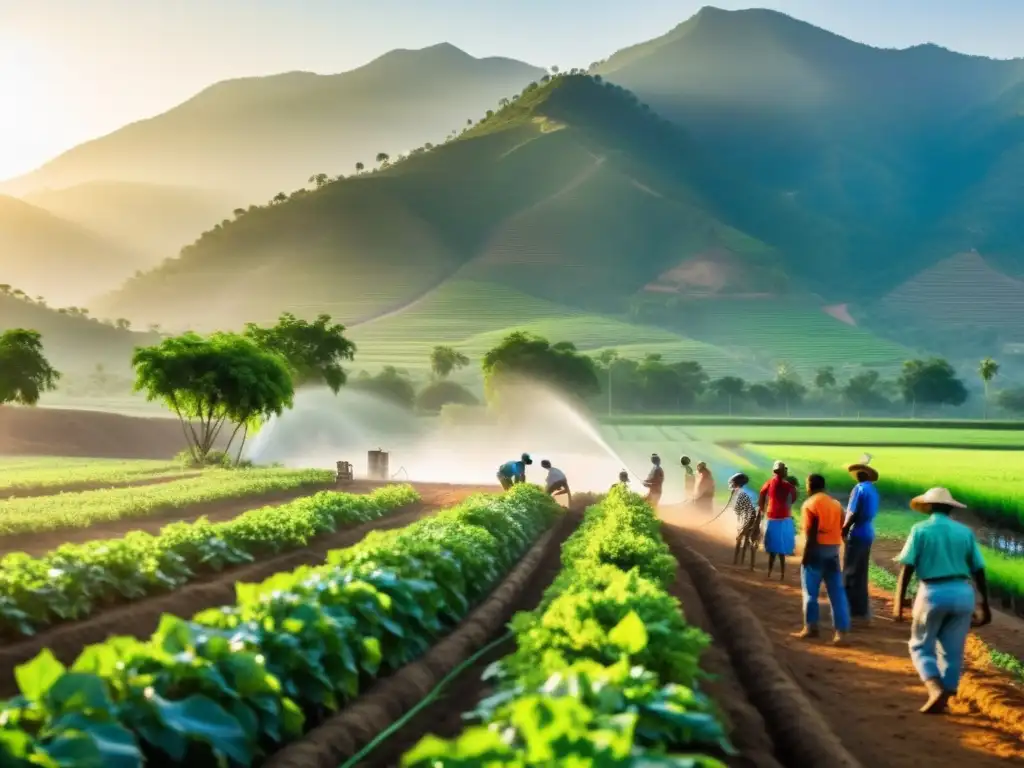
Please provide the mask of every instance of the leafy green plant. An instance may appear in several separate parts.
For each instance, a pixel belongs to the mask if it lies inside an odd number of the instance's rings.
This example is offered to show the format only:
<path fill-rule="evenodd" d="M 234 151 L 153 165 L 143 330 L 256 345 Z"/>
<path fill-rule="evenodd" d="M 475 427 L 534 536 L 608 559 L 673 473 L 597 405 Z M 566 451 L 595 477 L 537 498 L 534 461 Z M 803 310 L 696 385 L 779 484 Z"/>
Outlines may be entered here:
<path fill-rule="evenodd" d="M 560 508 L 538 487 L 524 486 L 498 497 L 477 497 L 432 519 L 368 539 L 331 557 L 329 565 L 281 574 L 259 585 L 238 584 L 236 604 L 202 612 L 189 621 L 167 615 L 149 641 L 118 637 L 85 649 L 70 669 L 63 668 L 47 650 L 15 672 L 22 695 L 0 706 L 0 766 L 133 767 L 156 761 L 204 768 L 228 764 L 250 765 L 351 700 L 376 678 L 410 661 L 467 614 L 476 598 L 486 593 L 503 573 L 486 562 L 513 562 L 559 513 Z M 468 521 L 510 516 L 514 523 L 489 532 Z M 459 593 L 445 581 L 452 575 L 469 590 Z M 475 583 L 472 579 L 489 572 L 490 583 Z"/>
<path fill-rule="evenodd" d="M 241 499 L 329 483 L 334 479 L 334 473 L 323 470 L 260 469 L 232 471 L 210 469 L 198 476 L 140 488 L 121 488 L 0 501 L 0 536 L 88 527 L 93 524 L 154 515 L 185 508 L 192 505 L 231 499 Z"/>
<path fill-rule="evenodd" d="M 0 494 L 16 496 L 19 492 L 40 490 L 66 486 L 109 483 L 113 484 L 152 479 L 173 477 L 182 473 L 182 468 L 176 462 L 136 460 L 59 459 L 61 460 L 39 460 L 6 466 L 0 465 Z"/>
<path fill-rule="evenodd" d="M 166 526 L 157 537 L 143 532 L 133 532 L 122 538 L 63 546 L 39 559 L 16 552 L 0 559 L 0 637 L 26 635 L 59 621 L 82 619 L 101 608 L 178 588 L 200 575 L 304 546 L 315 537 L 336 530 L 338 526 L 371 521 L 418 500 L 418 494 L 409 486 L 387 486 L 367 495 L 323 492 L 283 505 L 252 510 L 228 521 L 214 524 L 203 518 L 191 523 L 181 522 Z"/>
<path fill-rule="evenodd" d="M 659 523 L 653 510 L 629 490 L 617 487 L 587 512 L 584 522 L 562 548 L 563 569 L 535 611 L 518 614 L 511 623 L 518 649 L 490 667 L 486 675 L 497 683 L 497 692 L 468 716 L 481 723 L 449 741 L 427 736 L 403 757 L 403 765 L 412 768 L 453 768 L 457 766 L 538 766 L 561 765 L 642 766 L 723 766 L 720 760 L 689 752 L 696 746 L 732 753 L 714 704 L 696 688 L 700 679 L 699 656 L 710 640 L 703 632 L 686 624 L 679 604 L 665 589 L 675 576 L 675 564 L 659 534 Z"/>

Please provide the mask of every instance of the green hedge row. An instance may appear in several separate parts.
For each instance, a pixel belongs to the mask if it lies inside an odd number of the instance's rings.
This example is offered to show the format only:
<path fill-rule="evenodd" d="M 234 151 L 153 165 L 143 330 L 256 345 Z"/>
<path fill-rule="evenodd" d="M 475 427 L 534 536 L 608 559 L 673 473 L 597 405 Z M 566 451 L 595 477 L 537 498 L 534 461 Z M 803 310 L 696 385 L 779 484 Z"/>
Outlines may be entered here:
<path fill-rule="evenodd" d="M 497 693 L 480 704 L 470 717 L 480 722 L 450 741 L 428 736 L 404 756 L 403 765 L 409 768 L 446 768 L 493 765 L 514 766 L 584 765 L 619 766 L 725 766 L 699 749 L 732 753 L 714 704 L 699 690 L 701 654 L 710 641 L 707 635 L 686 623 L 679 602 L 666 591 L 675 578 L 676 563 L 660 536 L 657 517 L 638 495 L 616 488 L 599 504 L 589 509 L 581 527 L 562 547 L 562 570 L 535 611 L 517 615 L 512 623 L 517 649 L 488 673 L 497 680 Z"/>
<path fill-rule="evenodd" d="M 236 604 L 200 613 L 190 621 L 166 615 L 151 639 L 115 638 L 86 649 L 68 670 L 47 651 L 15 671 L 22 695 L 0 706 L 0 764 L 6 767 L 57 766 L 64 768 L 135 768 L 154 763 L 206 768 L 254 764 L 358 695 L 377 678 L 413 660 L 466 616 L 559 514 L 560 507 L 535 486 L 521 486 L 502 496 L 476 496 L 455 508 L 394 531 L 372 533 L 356 546 L 331 553 L 327 565 L 277 575 L 260 585 L 239 585 Z"/>

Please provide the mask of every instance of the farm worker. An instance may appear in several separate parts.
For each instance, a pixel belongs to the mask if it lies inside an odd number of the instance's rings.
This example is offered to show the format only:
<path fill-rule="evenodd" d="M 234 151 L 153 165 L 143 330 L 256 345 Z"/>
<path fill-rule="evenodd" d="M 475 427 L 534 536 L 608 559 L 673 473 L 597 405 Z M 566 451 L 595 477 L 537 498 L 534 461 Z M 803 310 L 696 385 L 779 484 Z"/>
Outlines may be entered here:
<path fill-rule="evenodd" d="M 662 494 L 664 479 L 664 471 L 661 465 L 661 458 L 656 454 L 651 454 L 651 461 L 652 466 L 648 475 L 643 484 L 648 490 L 646 501 L 652 507 L 656 509 Z"/>
<path fill-rule="evenodd" d="M 871 607 L 869 599 L 869 568 L 871 561 L 871 551 L 875 535 L 873 523 L 879 508 L 879 495 L 875 485 L 880 475 L 875 469 L 869 466 L 870 455 L 865 455 L 860 462 L 848 466 L 847 470 L 857 481 L 850 495 L 843 530 L 843 537 L 846 542 L 844 566 L 845 585 L 852 618 L 855 623 L 869 624 L 871 620 Z"/>
<path fill-rule="evenodd" d="M 768 575 L 770 579 L 776 558 L 780 561 L 780 579 L 785 580 L 786 557 L 792 555 L 795 550 L 795 528 L 790 509 L 795 502 L 797 495 L 797 487 L 787 480 L 788 472 L 786 465 L 781 461 L 775 461 L 773 467 L 773 477 L 763 485 L 759 495 L 759 509 L 767 520 L 765 535 L 765 549 L 769 556 Z"/>
<path fill-rule="evenodd" d="M 694 470 L 691 465 L 691 458 L 685 455 L 680 458 L 680 463 L 684 471 L 684 499 L 687 503 L 692 501 L 695 482 L 695 475 Z"/>
<path fill-rule="evenodd" d="M 566 475 L 559 468 L 554 468 L 549 460 L 545 459 L 541 463 L 541 467 L 547 470 L 546 485 L 546 492 L 550 495 L 554 496 L 561 495 L 567 495 L 568 502 L 571 506 L 571 492 L 568 484 Z"/>
<path fill-rule="evenodd" d="M 618 476 L 618 482 L 612 486 L 610 490 L 613 490 L 620 487 L 628 490 L 630 482 L 628 472 L 625 470 L 621 470 Z"/>
<path fill-rule="evenodd" d="M 824 581 L 831 609 L 835 643 L 839 643 L 850 628 L 849 606 L 844 585 L 840 557 L 842 538 L 843 509 L 841 504 L 826 493 L 825 478 L 819 474 L 810 474 L 807 479 L 806 490 L 808 497 L 802 506 L 802 524 L 805 540 L 801 571 L 804 627 L 797 637 L 809 638 L 818 636 L 819 605 L 818 598 L 822 581 Z"/>
<path fill-rule="evenodd" d="M 714 480 L 710 470 L 705 462 L 701 461 L 696 464 L 696 480 L 694 486 L 692 503 L 697 509 L 710 512 L 713 506 L 715 489 Z"/>
<path fill-rule="evenodd" d="M 757 506 L 757 498 L 753 491 L 748 487 L 749 477 L 742 473 L 738 473 L 729 478 L 728 484 L 732 495 L 732 507 L 737 517 L 737 531 L 734 564 L 741 562 L 741 553 L 744 559 L 749 549 L 751 559 L 750 566 L 753 570 L 756 550 L 759 538 L 760 524 L 760 518 Z"/>
<path fill-rule="evenodd" d="M 965 643 L 970 628 L 983 626 L 991 622 L 992 618 L 983 559 L 974 534 L 970 528 L 951 519 L 950 510 L 965 508 L 945 488 L 937 487 L 910 501 L 911 509 L 929 514 L 928 519 L 914 525 L 897 561 L 902 563 L 895 594 L 894 619 L 901 621 L 911 575 L 917 573 L 919 585 L 913 608 L 909 648 L 912 661 L 927 689 L 928 699 L 920 711 L 927 714 L 943 711 L 950 697 L 956 694 L 962 669 Z M 980 613 L 975 620 L 975 592 L 971 583 L 972 577 L 981 599 Z"/>
<path fill-rule="evenodd" d="M 509 490 L 515 483 L 526 483 L 526 466 L 532 465 L 532 460 L 529 454 L 523 453 L 518 461 L 515 460 L 507 462 L 500 467 L 497 474 L 499 482 L 504 490 Z"/>

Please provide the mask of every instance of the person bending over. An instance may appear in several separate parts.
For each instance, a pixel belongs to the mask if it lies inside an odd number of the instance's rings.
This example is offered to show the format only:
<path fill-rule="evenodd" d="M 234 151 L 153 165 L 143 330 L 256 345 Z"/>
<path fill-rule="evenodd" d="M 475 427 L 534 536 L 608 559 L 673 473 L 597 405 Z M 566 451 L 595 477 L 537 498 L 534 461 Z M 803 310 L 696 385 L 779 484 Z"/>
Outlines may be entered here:
<path fill-rule="evenodd" d="M 737 533 L 734 557 L 734 565 L 744 562 L 749 549 L 750 557 L 750 570 L 754 569 L 755 557 L 760 537 L 760 517 L 757 506 L 757 498 L 747 486 L 749 482 L 749 477 L 741 472 L 732 476 L 729 480 L 729 487 L 732 493 L 732 506 L 737 518 Z"/>
<path fill-rule="evenodd" d="M 526 466 L 532 465 L 532 460 L 529 454 L 523 453 L 518 461 L 515 460 L 507 462 L 500 467 L 497 474 L 498 480 L 504 490 L 509 490 L 514 484 L 526 482 Z"/>
<path fill-rule="evenodd" d="M 547 470 L 546 485 L 546 491 L 550 496 L 567 495 L 567 503 L 571 505 L 571 493 L 565 473 L 558 468 L 554 468 L 549 460 L 545 459 L 541 463 L 541 467 Z"/>

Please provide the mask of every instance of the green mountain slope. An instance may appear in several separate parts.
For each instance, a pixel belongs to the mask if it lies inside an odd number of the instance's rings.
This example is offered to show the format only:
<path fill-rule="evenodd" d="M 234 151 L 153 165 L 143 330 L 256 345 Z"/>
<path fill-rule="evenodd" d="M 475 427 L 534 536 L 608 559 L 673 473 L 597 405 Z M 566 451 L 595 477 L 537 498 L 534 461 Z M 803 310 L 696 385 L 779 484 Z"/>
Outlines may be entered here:
<path fill-rule="evenodd" d="M 204 189 L 109 181 L 97 181 L 62 189 L 49 189 L 27 196 L 25 200 L 64 219 L 78 224 L 147 257 L 151 264 L 178 252 L 181 247 L 194 240 L 196 235 L 232 213 L 238 200 L 228 194 L 211 192 Z"/>
<path fill-rule="evenodd" d="M 417 153 L 385 170 L 331 183 L 319 190 L 252 211 L 208 233 L 176 259 L 133 281 L 101 303 L 104 312 L 166 325 L 223 326 L 272 317 L 285 308 L 305 315 L 324 310 L 353 324 L 399 308 L 455 274 L 464 279 L 501 283 L 535 296 L 593 311 L 624 310 L 624 299 L 667 270 L 709 251 L 737 253 L 749 275 L 778 275 L 778 255 L 773 248 L 731 226 L 730 220 L 774 219 L 787 203 L 735 187 L 679 130 L 642 107 L 630 93 L 584 76 L 565 76 L 534 87 L 454 140 L 431 151 Z"/>
<path fill-rule="evenodd" d="M 52 304 L 71 304 L 82 303 L 118 284 L 141 265 L 138 255 L 87 229 L 20 200 L 0 195 L 0 284 L 10 285 L 33 297 L 42 296 Z"/>
<path fill-rule="evenodd" d="M 134 347 L 154 343 L 156 337 L 149 333 L 138 333 L 117 328 L 92 318 L 67 314 L 33 302 L 7 294 L 0 290 L 0 333 L 15 328 L 33 329 L 41 333 L 46 356 L 59 371 L 75 376 L 93 371 L 98 364 L 121 377 L 130 374 L 130 360 Z"/>
<path fill-rule="evenodd" d="M 1024 232 L 1014 212 L 1024 176 L 1024 132 L 1019 109 L 1024 101 L 1024 60 L 1002 61 L 962 55 L 927 44 L 903 50 L 883 50 L 859 44 L 770 10 L 727 11 L 708 8 L 660 38 L 620 51 L 594 70 L 636 92 L 656 110 L 679 124 L 714 157 L 727 158 L 746 180 L 784 195 L 831 231 L 827 255 L 798 263 L 799 273 L 833 299 L 847 301 L 859 295 L 877 296 L 940 260 L 973 247 L 1010 271 L 1024 272 Z"/>
<path fill-rule="evenodd" d="M 514 60 L 495 58 L 477 59 L 446 43 L 418 51 L 395 50 L 351 72 L 326 76 L 300 72 L 220 82 L 170 111 L 74 148 L 35 171 L 6 185 L 8 192 L 19 193 L 50 187 L 61 188 L 104 179 L 229 190 L 245 195 L 238 204 L 265 198 L 281 190 L 296 189 L 313 173 L 349 174 L 357 161 L 370 165 L 380 151 L 396 154 L 429 141 L 438 141 L 504 96 L 543 74 L 539 69 Z"/>

